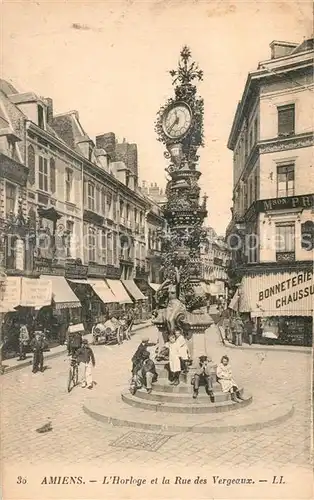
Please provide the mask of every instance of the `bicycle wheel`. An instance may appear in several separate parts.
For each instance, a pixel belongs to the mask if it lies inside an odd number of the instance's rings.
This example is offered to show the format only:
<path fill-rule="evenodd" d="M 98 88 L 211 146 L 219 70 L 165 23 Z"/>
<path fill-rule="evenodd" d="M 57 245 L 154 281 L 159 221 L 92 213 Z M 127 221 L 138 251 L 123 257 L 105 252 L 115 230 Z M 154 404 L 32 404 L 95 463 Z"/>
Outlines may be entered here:
<path fill-rule="evenodd" d="M 73 368 L 73 380 L 74 386 L 78 385 L 78 365 L 75 365 Z"/>
<path fill-rule="evenodd" d="M 73 377 L 73 371 L 72 367 L 70 367 L 69 372 L 68 379 L 68 383 L 67 388 L 68 392 L 70 392 L 72 387 Z"/>

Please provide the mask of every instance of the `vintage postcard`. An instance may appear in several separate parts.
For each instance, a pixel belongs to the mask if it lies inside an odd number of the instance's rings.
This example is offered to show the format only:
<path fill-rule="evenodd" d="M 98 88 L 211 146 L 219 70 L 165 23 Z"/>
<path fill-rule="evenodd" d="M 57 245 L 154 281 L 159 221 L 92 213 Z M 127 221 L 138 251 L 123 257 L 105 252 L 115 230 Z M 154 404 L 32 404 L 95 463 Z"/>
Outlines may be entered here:
<path fill-rule="evenodd" d="M 5 500 L 196 499 L 313 499 L 313 380 L 314 228 L 313 111 L 313 24 L 312 1 L 223 0 L 1 1 L 0 158 L 0 369 L 1 397 L 0 420 L 1 498 Z"/>

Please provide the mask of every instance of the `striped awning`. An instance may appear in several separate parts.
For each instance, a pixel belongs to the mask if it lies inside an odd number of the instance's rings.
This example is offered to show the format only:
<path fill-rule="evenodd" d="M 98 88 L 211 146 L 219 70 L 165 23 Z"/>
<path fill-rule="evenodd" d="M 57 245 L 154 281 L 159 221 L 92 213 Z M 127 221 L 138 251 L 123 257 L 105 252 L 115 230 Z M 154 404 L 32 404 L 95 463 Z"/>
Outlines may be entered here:
<path fill-rule="evenodd" d="M 118 302 L 115 296 L 107 284 L 104 279 L 88 279 L 87 282 L 92 288 L 94 291 L 104 304 L 113 303 L 114 303 Z"/>
<path fill-rule="evenodd" d="M 135 301 L 142 300 L 147 300 L 147 297 L 142 293 L 133 280 L 122 280 L 122 282 L 125 287 L 131 296 Z"/>
<path fill-rule="evenodd" d="M 66 280 L 63 276 L 45 275 L 41 275 L 39 280 L 51 281 L 52 289 L 52 297 L 55 304 L 55 308 L 57 309 L 74 308 L 81 307 L 81 304 L 78 298 L 72 290 Z"/>
<path fill-rule="evenodd" d="M 110 279 L 106 279 L 107 282 L 110 288 L 116 299 L 115 302 L 117 302 L 121 304 L 126 303 L 132 303 L 132 300 L 128 294 L 121 281 L 119 280 Z"/>

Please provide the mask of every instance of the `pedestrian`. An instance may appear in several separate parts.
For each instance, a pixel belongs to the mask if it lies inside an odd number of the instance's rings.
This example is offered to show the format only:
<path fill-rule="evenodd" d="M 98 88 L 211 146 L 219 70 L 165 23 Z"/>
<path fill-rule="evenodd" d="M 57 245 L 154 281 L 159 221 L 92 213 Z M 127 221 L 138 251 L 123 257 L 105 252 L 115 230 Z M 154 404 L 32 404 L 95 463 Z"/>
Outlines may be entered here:
<path fill-rule="evenodd" d="M 221 359 L 221 361 L 217 368 L 217 379 L 221 386 L 223 393 L 229 392 L 231 395 L 231 399 L 236 402 L 243 399 L 241 395 L 237 384 L 234 380 L 228 356 L 224 355 Z"/>
<path fill-rule="evenodd" d="M 22 324 L 20 327 L 19 338 L 19 360 L 25 360 L 26 358 L 26 352 L 28 344 L 30 339 L 28 330 L 26 324 Z"/>
<path fill-rule="evenodd" d="M 78 363 L 82 365 L 83 370 L 82 371 L 82 378 L 81 387 L 83 388 L 87 387 L 87 388 L 92 390 L 93 386 L 92 367 L 95 367 L 95 358 L 94 354 L 92 350 L 88 344 L 88 340 L 83 338 L 82 342 L 82 346 L 76 351 L 76 355 Z"/>
<path fill-rule="evenodd" d="M 169 348 L 169 363 L 164 367 L 168 370 L 169 376 L 169 380 L 170 384 L 175 386 L 179 385 L 180 381 L 181 365 L 178 346 L 176 342 L 176 338 L 174 334 L 169 334 L 169 341 L 165 343 L 165 347 Z"/>
<path fill-rule="evenodd" d="M 152 391 L 152 383 L 156 382 L 158 377 L 156 370 L 155 363 L 150 358 L 150 353 L 147 351 L 143 351 L 143 362 L 142 366 L 138 371 L 136 375 L 137 388 L 141 388 L 142 386 L 146 387 L 147 392 L 150 394 Z"/>
<path fill-rule="evenodd" d="M 189 352 L 188 348 L 187 343 L 181 331 L 179 329 L 175 331 L 176 343 L 180 360 L 181 371 L 186 374 L 188 370 L 188 365 L 190 358 Z"/>
<path fill-rule="evenodd" d="M 248 319 L 245 324 L 245 330 L 248 344 L 252 346 L 253 340 L 254 322 L 250 319 Z"/>
<path fill-rule="evenodd" d="M 242 346 L 243 332 L 243 323 L 239 315 L 240 314 L 237 314 L 234 325 L 235 331 L 235 345 L 238 346 Z"/>
<path fill-rule="evenodd" d="M 32 340 L 30 345 L 33 352 L 33 368 L 31 372 L 36 373 L 40 370 L 42 373 L 44 370 L 44 358 L 43 354 L 44 350 L 48 347 L 47 343 L 42 332 L 37 330 L 33 339 Z"/>
<path fill-rule="evenodd" d="M 199 367 L 196 371 L 192 379 L 193 391 L 193 399 L 196 399 L 198 395 L 200 385 L 205 385 L 205 390 L 211 401 L 214 403 L 214 395 L 213 390 L 212 375 L 214 366 L 212 360 L 207 358 L 207 356 L 203 355 L 199 357 Z"/>
<path fill-rule="evenodd" d="M 143 337 L 141 342 L 138 347 L 132 358 L 132 375 L 135 376 L 140 368 L 141 368 L 146 355 L 143 353 L 148 352 L 147 349 L 149 342 L 149 338 L 147 337 Z"/>
<path fill-rule="evenodd" d="M 74 324 L 70 323 L 67 334 L 68 339 L 67 342 L 67 346 L 68 356 L 72 355 L 73 356 L 78 349 L 82 346 L 82 332 L 80 331 L 72 331 L 76 329 Z"/>

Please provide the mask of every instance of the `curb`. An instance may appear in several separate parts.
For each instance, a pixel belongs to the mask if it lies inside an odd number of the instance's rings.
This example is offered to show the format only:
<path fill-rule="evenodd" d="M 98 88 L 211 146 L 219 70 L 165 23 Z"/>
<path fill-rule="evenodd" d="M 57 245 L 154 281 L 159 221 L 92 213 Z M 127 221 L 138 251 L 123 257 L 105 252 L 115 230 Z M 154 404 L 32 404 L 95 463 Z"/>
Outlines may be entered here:
<path fill-rule="evenodd" d="M 18 364 L 5 368 L 2 367 L 1 372 L 0 370 L 0 375 L 5 375 L 8 373 L 22 369 L 28 367 L 32 365 L 32 358 L 28 360 L 23 362 L 19 362 Z M 51 359 L 58 357 L 65 354 L 68 350 L 66 348 L 62 350 L 57 352 L 51 352 L 51 353 L 44 356 L 44 360 Z M 134 335 L 139 331 L 152 325 L 150 324 L 143 324 L 135 329 L 134 332 L 131 332 L 131 336 L 133 334 Z M 5 360 L 4 363 L 5 365 Z"/>
<path fill-rule="evenodd" d="M 295 349 L 292 347 L 284 348 L 280 348 L 280 346 L 274 346 L 262 345 L 262 344 L 258 347 L 253 345 L 249 346 L 244 345 L 240 346 L 235 346 L 237 345 L 232 344 L 225 340 L 225 347 L 229 347 L 227 348 L 242 350 L 242 349 L 250 351 L 271 351 L 290 352 L 304 354 L 304 353 L 309 354 L 311 354 L 313 348 L 309 347 L 304 347 L 299 349 Z"/>
<path fill-rule="evenodd" d="M 217 433 L 253 431 L 277 425 L 291 418 L 294 413 L 294 406 L 286 405 L 285 411 L 267 421 L 257 422 L 249 422 L 237 425 L 205 425 L 181 425 L 149 423 L 122 419 L 101 414 L 93 409 L 89 409 L 86 405 L 83 404 L 83 412 L 96 421 L 116 427 L 120 427 L 135 428 L 143 430 L 148 430 L 157 432 L 184 433 L 191 433 L 204 434 Z"/>

